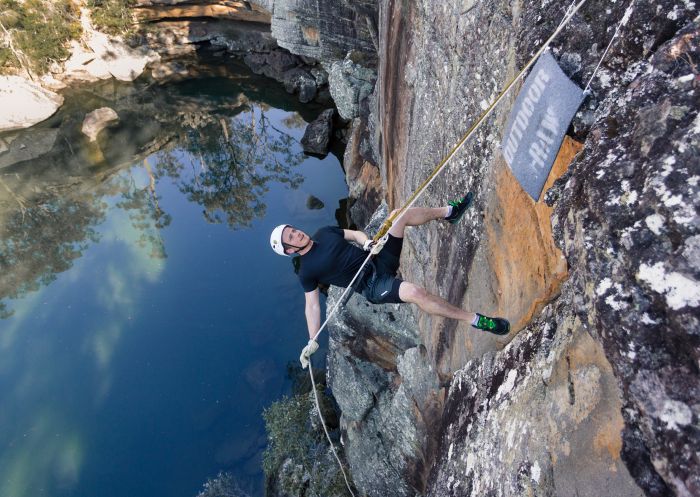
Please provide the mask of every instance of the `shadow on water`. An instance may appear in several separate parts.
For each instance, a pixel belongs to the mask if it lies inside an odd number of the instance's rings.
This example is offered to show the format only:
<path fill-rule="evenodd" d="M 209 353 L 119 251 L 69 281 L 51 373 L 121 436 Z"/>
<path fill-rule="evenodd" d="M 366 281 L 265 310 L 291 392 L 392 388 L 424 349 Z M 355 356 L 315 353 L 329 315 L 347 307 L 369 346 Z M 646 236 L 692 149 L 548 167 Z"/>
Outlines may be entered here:
<path fill-rule="evenodd" d="M 117 207 L 126 210 L 133 226 L 141 233 L 138 243 L 149 247 L 152 258 L 167 257 L 159 231 L 170 223 L 171 215 L 161 208 L 155 182 L 168 177 L 189 200 L 202 206 L 204 219 L 212 223 L 226 223 L 233 229 L 243 228 L 264 215 L 266 207 L 262 199 L 272 181 L 296 189 L 304 179 L 295 170 L 304 159 L 290 134 L 275 127 L 267 115 L 271 108 L 296 112 L 285 124 L 289 128 L 302 127 L 323 109 L 319 105 L 298 103 L 276 83 L 254 74 L 241 66 L 214 67 L 203 75 L 218 77 L 160 85 L 144 77 L 129 85 L 111 80 L 65 91 L 66 103 L 55 116 L 30 129 L 0 134 L 0 319 L 11 316 L 6 300 L 18 298 L 53 281 L 56 275 L 69 269 L 86 247 L 100 237 L 94 228 L 105 219 L 106 197 L 118 197 Z M 108 106 L 117 112 L 120 121 L 104 129 L 92 143 L 81 130 L 86 113 Z M 141 162 L 150 180 L 144 188 L 120 173 Z"/>

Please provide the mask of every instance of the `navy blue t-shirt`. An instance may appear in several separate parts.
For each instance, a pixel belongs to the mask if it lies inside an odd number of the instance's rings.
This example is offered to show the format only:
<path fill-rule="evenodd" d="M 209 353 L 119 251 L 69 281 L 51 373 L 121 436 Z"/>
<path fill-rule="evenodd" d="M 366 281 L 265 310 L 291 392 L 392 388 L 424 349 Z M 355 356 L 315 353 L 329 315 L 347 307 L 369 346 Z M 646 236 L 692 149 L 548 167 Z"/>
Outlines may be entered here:
<path fill-rule="evenodd" d="M 310 251 L 300 257 L 301 261 L 299 273 L 300 282 L 305 292 L 310 292 L 316 289 L 319 283 L 343 287 L 347 287 L 365 259 L 366 253 L 361 249 L 345 240 L 342 229 L 330 226 L 322 228 L 311 237 L 314 243 Z"/>

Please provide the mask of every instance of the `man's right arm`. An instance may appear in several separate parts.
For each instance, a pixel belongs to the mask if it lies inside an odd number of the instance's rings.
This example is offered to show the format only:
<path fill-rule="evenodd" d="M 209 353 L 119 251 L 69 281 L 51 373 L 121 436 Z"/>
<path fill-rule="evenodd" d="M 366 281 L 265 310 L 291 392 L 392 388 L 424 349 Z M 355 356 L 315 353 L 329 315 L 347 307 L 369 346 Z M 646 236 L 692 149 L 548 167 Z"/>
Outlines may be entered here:
<path fill-rule="evenodd" d="M 313 339 L 320 328 L 321 322 L 320 308 L 319 291 L 318 287 L 310 292 L 305 292 L 305 313 L 310 339 Z"/>

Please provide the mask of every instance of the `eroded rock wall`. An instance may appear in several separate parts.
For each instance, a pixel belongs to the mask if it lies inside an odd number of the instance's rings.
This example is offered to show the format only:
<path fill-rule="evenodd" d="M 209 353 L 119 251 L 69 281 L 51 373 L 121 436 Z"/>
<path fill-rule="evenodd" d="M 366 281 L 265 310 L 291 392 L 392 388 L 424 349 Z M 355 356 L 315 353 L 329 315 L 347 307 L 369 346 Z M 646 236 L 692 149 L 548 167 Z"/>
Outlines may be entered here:
<path fill-rule="evenodd" d="M 420 205 L 439 205 L 470 190 L 477 192 L 476 206 L 456 228 L 438 223 L 408 231 L 404 244 L 401 275 L 463 307 L 508 317 L 517 327 L 506 341 L 472 331 L 468 326 L 411 311 L 417 330 L 415 344 L 396 350 L 392 369 L 377 368 L 372 352 L 353 353 L 356 329 L 368 336 L 375 334 L 371 320 L 355 317 L 337 324 L 331 343 L 334 392 L 342 409 L 364 388 L 373 395 L 363 411 L 343 421 L 347 456 L 360 490 L 370 495 L 698 495 L 699 404 L 698 319 L 698 135 L 697 4 L 639 0 L 592 84 L 592 92 L 574 120 L 570 133 L 584 144 L 581 153 L 546 198 L 554 206 L 553 239 L 567 267 L 564 286 L 550 285 L 558 260 L 538 258 L 543 245 L 531 242 L 546 234 L 540 223 L 539 204 L 517 196 L 517 186 L 498 152 L 508 101 L 491 117 L 428 192 Z M 406 198 L 559 23 L 570 2 L 549 2 L 545 5 L 498 1 L 449 3 L 387 1 L 380 3 L 378 82 L 370 106 L 367 139 L 376 158 L 386 200 L 393 209 Z M 566 74 L 584 87 L 628 4 L 585 5 L 552 48 Z M 424 392 L 412 385 L 420 370 L 431 378 Z M 365 311 L 393 317 L 406 310 L 377 307 Z M 412 357 L 410 378 L 398 365 Z M 403 430 L 391 422 L 402 416 Z M 380 484 L 390 474 L 392 486 Z"/>

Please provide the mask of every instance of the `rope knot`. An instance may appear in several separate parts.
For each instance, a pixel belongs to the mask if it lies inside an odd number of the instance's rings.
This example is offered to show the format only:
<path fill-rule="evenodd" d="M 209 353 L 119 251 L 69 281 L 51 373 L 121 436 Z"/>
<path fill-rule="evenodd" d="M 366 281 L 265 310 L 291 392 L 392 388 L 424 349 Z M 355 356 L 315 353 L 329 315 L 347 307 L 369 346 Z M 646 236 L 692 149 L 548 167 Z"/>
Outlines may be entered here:
<path fill-rule="evenodd" d="M 388 240 L 388 234 L 387 234 L 383 236 L 372 246 L 371 253 L 372 256 L 375 256 L 381 251 Z"/>

